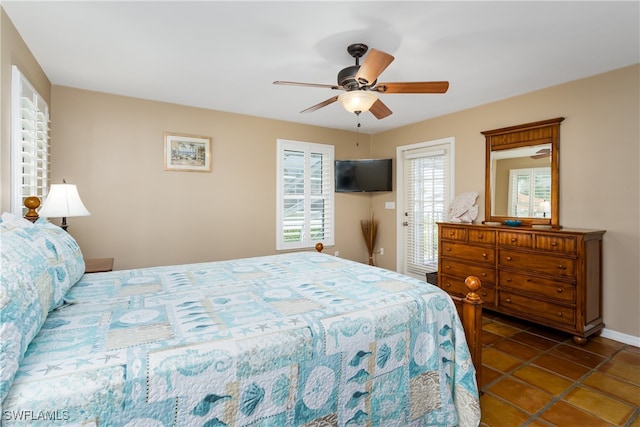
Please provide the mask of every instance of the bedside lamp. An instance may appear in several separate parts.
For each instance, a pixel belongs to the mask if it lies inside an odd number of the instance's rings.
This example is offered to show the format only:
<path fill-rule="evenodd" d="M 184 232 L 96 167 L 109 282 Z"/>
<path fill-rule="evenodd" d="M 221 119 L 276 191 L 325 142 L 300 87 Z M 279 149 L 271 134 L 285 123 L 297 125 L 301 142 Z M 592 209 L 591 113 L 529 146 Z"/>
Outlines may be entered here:
<path fill-rule="evenodd" d="M 52 184 L 50 188 L 49 193 L 39 211 L 39 215 L 45 217 L 62 217 L 62 221 L 61 228 L 66 231 L 68 226 L 66 222 L 66 217 L 72 217 L 87 216 L 91 215 L 82 202 L 78 193 L 76 185 L 68 184 L 63 179 L 63 184 Z"/>

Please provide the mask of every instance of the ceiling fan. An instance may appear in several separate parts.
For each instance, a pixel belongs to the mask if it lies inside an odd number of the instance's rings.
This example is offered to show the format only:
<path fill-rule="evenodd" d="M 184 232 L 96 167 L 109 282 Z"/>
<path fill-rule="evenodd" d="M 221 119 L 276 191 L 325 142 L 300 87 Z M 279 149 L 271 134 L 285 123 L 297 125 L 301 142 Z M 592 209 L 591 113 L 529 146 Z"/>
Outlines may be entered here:
<path fill-rule="evenodd" d="M 396 93 L 412 94 L 446 93 L 450 83 L 446 81 L 420 82 L 392 82 L 378 83 L 377 80 L 379 76 L 395 58 L 391 55 L 380 50 L 370 49 L 362 43 L 348 45 L 347 51 L 355 60 L 355 65 L 344 68 L 337 74 L 337 85 L 294 82 L 288 81 L 273 81 L 277 85 L 287 85 L 326 88 L 345 91 L 345 93 L 330 98 L 301 111 L 301 113 L 309 113 L 329 105 L 337 101 L 341 103 L 345 109 L 358 115 L 362 112 L 369 111 L 378 119 L 383 119 L 393 113 L 376 95 L 385 93 L 391 94 Z M 358 62 L 366 54 L 362 65 Z"/>

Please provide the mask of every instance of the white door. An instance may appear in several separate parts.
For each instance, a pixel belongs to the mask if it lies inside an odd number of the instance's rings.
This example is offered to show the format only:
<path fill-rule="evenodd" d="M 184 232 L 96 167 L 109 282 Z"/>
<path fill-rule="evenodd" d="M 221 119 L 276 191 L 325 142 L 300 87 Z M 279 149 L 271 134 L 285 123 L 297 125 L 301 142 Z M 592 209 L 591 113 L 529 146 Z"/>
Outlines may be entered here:
<path fill-rule="evenodd" d="M 452 164 L 454 145 L 454 137 L 444 139 L 406 146 L 398 147 L 397 152 L 398 165 L 397 170 L 398 196 L 398 221 L 400 229 L 398 233 L 398 257 L 397 264 L 401 273 L 424 280 L 426 272 L 437 272 L 438 254 L 437 222 L 445 221 L 448 207 L 452 199 L 453 179 L 453 169 Z"/>

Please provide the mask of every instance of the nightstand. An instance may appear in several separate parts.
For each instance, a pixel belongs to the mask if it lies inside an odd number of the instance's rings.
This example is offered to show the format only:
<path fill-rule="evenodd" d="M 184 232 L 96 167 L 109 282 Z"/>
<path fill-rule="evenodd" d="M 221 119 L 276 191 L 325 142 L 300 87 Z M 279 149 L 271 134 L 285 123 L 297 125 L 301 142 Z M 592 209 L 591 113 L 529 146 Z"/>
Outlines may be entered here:
<path fill-rule="evenodd" d="M 85 273 L 92 273 L 112 271 L 113 268 L 114 258 L 96 258 L 94 259 L 85 259 Z"/>

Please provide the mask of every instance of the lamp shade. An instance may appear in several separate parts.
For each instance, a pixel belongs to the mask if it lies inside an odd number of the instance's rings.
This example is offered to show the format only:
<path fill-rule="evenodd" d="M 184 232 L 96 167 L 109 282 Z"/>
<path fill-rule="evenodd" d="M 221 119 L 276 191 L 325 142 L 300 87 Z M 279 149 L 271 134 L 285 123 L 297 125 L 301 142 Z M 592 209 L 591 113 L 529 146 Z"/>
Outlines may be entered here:
<path fill-rule="evenodd" d="M 350 112 L 363 112 L 368 111 L 371 107 L 378 99 L 377 95 L 374 92 L 362 90 L 355 90 L 353 91 L 346 92 L 338 96 L 338 100 L 345 109 Z"/>
<path fill-rule="evenodd" d="M 42 206 L 39 211 L 39 215 L 43 217 L 52 217 L 56 218 L 63 217 L 74 217 L 91 215 L 82 202 L 78 193 L 76 185 L 70 184 L 52 184 L 48 194 Z"/>

